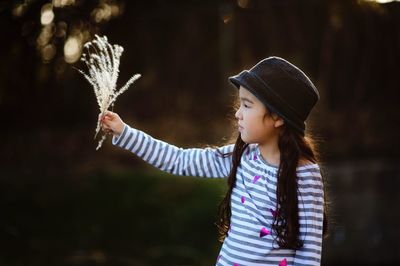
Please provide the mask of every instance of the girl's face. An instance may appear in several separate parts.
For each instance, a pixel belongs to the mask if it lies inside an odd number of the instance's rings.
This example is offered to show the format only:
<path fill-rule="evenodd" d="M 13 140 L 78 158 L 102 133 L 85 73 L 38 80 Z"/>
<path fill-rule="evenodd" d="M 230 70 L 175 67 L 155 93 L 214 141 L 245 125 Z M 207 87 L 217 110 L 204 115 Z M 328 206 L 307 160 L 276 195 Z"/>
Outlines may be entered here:
<path fill-rule="evenodd" d="M 238 125 L 242 140 L 246 143 L 257 143 L 262 144 L 267 142 L 271 139 L 278 136 L 280 128 L 284 123 L 282 119 L 275 114 L 271 116 L 267 111 L 266 107 L 249 91 L 240 85 L 239 92 L 240 107 L 236 112 L 235 116 L 238 120 Z"/>

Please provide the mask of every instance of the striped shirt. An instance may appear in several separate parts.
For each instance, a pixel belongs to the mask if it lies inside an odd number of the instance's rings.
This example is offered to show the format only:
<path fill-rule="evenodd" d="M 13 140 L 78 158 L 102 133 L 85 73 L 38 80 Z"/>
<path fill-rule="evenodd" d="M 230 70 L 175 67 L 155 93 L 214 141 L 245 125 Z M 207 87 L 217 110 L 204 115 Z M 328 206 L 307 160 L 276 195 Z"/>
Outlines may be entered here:
<path fill-rule="evenodd" d="M 250 144 L 244 153 L 237 171 L 236 184 L 231 195 L 231 226 L 216 260 L 216 266 L 259 266 L 272 265 L 276 266 L 293 265 L 320 265 L 322 244 L 323 208 L 323 185 L 319 165 L 315 164 L 297 166 L 300 233 L 300 238 L 303 242 L 303 247 L 297 250 L 279 248 L 275 240 L 276 236 L 271 227 L 275 215 L 277 175 L 278 168 L 266 162 L 261 155 L 258 144 Z M 233 151 L 234 144 L 224 146 L 216 148 L 180 148 L 152 137 L 142 131 L 132 128 L 125 123 L 122 134 L 113 137 L 112 144 L 130 151 L 151 165 L 163 171 L 176 175 L 205 177 L 212 178 L 225 178 L 229 175 L 232 165 L 232 156 L 222 157 L 219 152 L 228 153 Z"/>

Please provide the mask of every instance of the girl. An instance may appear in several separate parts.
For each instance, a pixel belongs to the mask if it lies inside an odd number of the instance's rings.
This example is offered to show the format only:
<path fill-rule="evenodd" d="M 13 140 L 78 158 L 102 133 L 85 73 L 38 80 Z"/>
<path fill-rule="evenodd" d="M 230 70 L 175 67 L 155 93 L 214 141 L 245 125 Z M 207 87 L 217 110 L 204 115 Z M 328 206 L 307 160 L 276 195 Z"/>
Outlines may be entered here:
<path fill-rule="evenodd" d="M 228 80 L 239 90 L 240 106 L 235 114 L 239 132 L 236 143 L 216 148 L 195 148 L 183 149 L 153 138 L 147 134 L 125 124 L 117 114 L 109 111 L 101 118 L 103 131 L 113 134 L 112 144 L 128 150 L 155 167 L 175 175 L 227 178 L 228 190 L 219 207 L 219 218 L 217 222 L 222 246 L 216 262 L 217 266 L 272 265 L 276 266 L 293 265 L 320 265 L 323 235 L 326 235 L 326 222 L 323 178 L 318 163 L 317 155 L 310 137 L 305 135 L 305 122 L 310 112 L 319 99 L 318 91 L 311 81 L 299 68 L 279 57 L 270 57 L 261 61 L 249 70 L 245 70 Z"/>

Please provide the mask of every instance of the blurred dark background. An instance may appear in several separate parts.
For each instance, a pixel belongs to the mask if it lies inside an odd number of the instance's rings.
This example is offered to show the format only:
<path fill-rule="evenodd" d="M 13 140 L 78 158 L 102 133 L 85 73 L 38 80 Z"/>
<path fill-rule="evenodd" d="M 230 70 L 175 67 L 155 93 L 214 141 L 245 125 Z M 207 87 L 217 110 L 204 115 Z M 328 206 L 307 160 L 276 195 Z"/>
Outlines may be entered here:
<path fill-rule="evenodd" d="M 0 265 L 213 265 L 220 247 L 214 223 L 218 204 L 225 192 L 224 180 L 172 176 L 151 167 L 127 152 L 111 145 L 109 137 L 100 150 L 96 151 L 97 141 L 93 139 L 99 109 L 92 88 L 73 67 L 84 68 L 79 61 L 83 44 L 93 38 L 94 34 L 106 35 L 111 43 L 122 45 L 125 49 L 122 56 L 118 84 L 122 85 L 136 72 L 143 76 L 117 100 L 114 110 L 125 122 L 158 138 L 181 147 L 200 147 L 204 145 L 222 145 L 236 132 L 230 125 L 234 112 L 231 105 L 236 92 L 227 81 L 227 77 L 249 68 L 263 58 L 273 55 L 284 57 L 304 70 L 319 89 L 321 98 L 308 120 L 308 132 L 318 140 L 331 203 L 331 220 L 330 237 L 324 240 L 322 265 L 400 265 L 399 194 L 397 190 L 400 186 L 400 146 L 397 139 L 400 126 L 399 98 L 400 24 L 400 3 L 396 1 L 333 0 L 281 1 L 254 0 L 196 1 L 59 0 L 49 1 L 24 0 L 20 1 L 1 1 L 0 6 L 0 113 L 2 117 L 0 153 Z"/>

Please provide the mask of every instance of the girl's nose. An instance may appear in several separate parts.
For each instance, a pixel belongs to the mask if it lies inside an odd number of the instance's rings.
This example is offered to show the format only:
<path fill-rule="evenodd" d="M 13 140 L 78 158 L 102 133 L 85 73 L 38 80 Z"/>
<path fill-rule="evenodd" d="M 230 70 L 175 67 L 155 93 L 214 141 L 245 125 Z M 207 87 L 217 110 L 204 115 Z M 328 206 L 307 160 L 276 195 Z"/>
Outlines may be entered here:
<path fill-rule="evenodd" d="M 236 111 L 235 116 L 237 119 L 240 119 L 241 115 L 240 110 L 240 108 Z"/>

